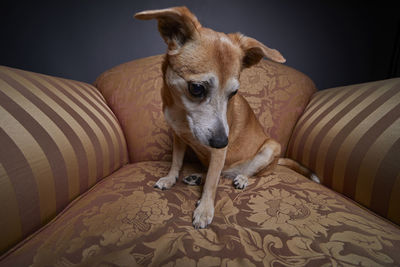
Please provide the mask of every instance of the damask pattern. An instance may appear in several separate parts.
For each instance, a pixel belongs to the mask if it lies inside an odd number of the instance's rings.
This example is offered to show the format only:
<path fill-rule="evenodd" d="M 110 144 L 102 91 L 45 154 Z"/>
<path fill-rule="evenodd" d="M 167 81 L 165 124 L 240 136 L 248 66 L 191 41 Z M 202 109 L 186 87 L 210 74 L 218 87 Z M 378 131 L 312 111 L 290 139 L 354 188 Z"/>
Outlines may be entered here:
<path fill-rule="evenodd" d="M 214 221 L 207 229 L 195 230 L 192 225 L 192 214 L 201 191 L 201 186 L 189 186 L 180 181 L 171 189 L 166 191 L 155 190 L 152 186 L 156 180 L 167 173 L 170 162 L 142 162 L 125 166 L 108 178 L 103 180 L 72 204 L 54 220 L 27 242 L 16 248 L 2 259 L 0 266 L 70 266 L 74 265 L 93 266 L 201 266 L 388 266 L 400 264 L 400 232 L 399 228 L 319 184 L 315 183 L 284 167 L 271 167 L 257 177 L 251 178 L 245 191 L 235 189 L 230 179 L 221 179 L 217 195 Z M 181 176 L 201 171 L 200 166 L 185 164 Z"/>

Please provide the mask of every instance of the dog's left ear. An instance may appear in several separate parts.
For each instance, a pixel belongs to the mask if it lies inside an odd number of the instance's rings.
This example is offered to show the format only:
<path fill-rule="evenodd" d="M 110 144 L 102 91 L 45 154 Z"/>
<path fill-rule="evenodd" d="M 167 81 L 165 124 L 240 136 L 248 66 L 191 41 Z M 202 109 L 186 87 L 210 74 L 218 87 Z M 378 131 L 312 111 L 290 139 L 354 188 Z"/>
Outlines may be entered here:
<path fill-rule="evenodd" d="M 269 48 L 260 42 L 253 38 L 245 36 L 239 33 L 235 33 L 227 35 L 234 41 L 239 44 L 244 53 L 242 63 L 244 68 L 250 67 L 255 64 L 256 64 L 264 57 L 272 60 L 276 62 L 283 63 L 287 61 L 281 54 L 278 50 Z"/>
<path fill-rule="evenodd" d="M 195 38 L 198 33 L 198 29 L 201 28 L 201 24 L 198 21 L 195 15 L 190 12 L 188 8 L 183 6 L 181 7 L 176 7 L 164 9 L 144 11 L 135 14 L 134 17 L 143 20 L 158 19 L 158 28 L 161 35 L 168 46 L 168 51 L 174 51 L 181 47 L 189 40 Z"/>

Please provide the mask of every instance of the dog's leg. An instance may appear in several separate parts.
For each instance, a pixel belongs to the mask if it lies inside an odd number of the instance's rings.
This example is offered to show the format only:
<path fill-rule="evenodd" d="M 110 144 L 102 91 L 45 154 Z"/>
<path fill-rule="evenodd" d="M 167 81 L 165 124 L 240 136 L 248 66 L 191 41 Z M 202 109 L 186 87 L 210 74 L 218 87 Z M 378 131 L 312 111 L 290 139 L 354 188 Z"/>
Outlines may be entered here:
<path fill-rule="evenodd" d="M 193 224 L 196 229 L 204 228 L 211 223 L 214 215 L 214 203 L 215 199 L 216 191 L 222 170 L 225 162 L 226 152 L 226 148 L 222 149 L 212 149 L 209 167 L 206 178 L 201 198 L 198 202 L 198 205 L 194 212 L 193 217 Z"/>
<path fill-rule="evenodd" d="M 183 161 L 186 148 L 186 144 L 176 135 L 174 133 L 173 144 L 173 151 L 171 168 L 170 169 L 168 175 L 159 179 L 154 186 L 156 188 L 162 189 L 163 190 L 171 188 L 177 181 L 179 176 L 179 172 L 182 166 Z"/>
<path fill-rule="evenodd" d="M 233 177 L 233 183 L 236 189 L 244 189 L 248 184 L 248 177 L 252 176 L 273 162 L 274 159 L 280 155 L 281 151 L 281 147 L 279 143 L 272 139 L 268 139 L 259 150 L 255 156 L 250 160 L 244 162 L 234 166 L 224 171 L 224 176 Z"/>

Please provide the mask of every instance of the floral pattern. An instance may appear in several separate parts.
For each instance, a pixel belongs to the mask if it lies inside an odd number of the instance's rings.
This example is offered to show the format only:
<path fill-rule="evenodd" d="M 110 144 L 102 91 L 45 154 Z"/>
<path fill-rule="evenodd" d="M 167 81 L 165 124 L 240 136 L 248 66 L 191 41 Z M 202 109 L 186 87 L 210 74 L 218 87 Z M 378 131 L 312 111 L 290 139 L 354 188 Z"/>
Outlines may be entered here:
<path fill-rule="evenodd" d="M 155 228 L 160 227 L 166 220 L 170 219 L 173 215 L 168 213 L 167 199 L 161 199 L 160 193 L 154 192 L 146 194 L 142 191 L 134 191 L 131 195 L 124 197 L 114 202 L 107 203 L 99 209 L 95 207 L 93 212 L 97 215 L 83 219 L 83 224 L 88 229 L 80 234 L 80 239 L 92 236 L 96 236 L 99 230 L 102 234 L 100 244 L 104 246 L 111 244 L 115 244 L 120 246 L 131 240 L 139 237 L 144 233 L 149 232 L 153 232 Z"/>
<path fill-rule="evenodd" d="M 278 231 L 282 231 L 286 233 L 290 236 L 304 236 L 310 238 L 314 238 L 321 234 L 326 235 L 327 230 L 327 226 L 336 224 L 334 220 L 328 219 L 321 220 L 318 216 L 318 206 L 306 199 L 298 198 L 297 194 L 289 192 L 283 189 L 273 189 L 261 192 L 257 195 L 249 200 L 249 207 L 254 211 L 248 219 L 264 229 L 268 229 Z"/>
<path fill-rule="evenodd" d="M 250 178 L 248 187 L 244 191 L 235 189 L 230 179 L 221 179 L 218 189 L 213 223 L 206 229 L 195 230 L 191 224 L 193 211 L 201 193 L 201 186 L 189 186 L 180 181 L 170 190 L 160 191 L 152 187 L 156 180 L 168 172 L 170 162 L 143 162 L 126 166 L 98 184 L 71 204 L 68 208 L 42 230 L 31 237 L 29 241 L 21 244 L 2 259 L 0 266 L 69 266 L 74 265 L 95 266 L 112 264 L 118 266 L 315 266 L 390 266 L 400 264 L 400 228 L 360 207 L 353 202 L 310 180 L 284 167 L 278 166 L 270 168 L 257 177 Z M 201 172 L 201 166 L 186 163 L 180 177 L 195 172 Z"/>

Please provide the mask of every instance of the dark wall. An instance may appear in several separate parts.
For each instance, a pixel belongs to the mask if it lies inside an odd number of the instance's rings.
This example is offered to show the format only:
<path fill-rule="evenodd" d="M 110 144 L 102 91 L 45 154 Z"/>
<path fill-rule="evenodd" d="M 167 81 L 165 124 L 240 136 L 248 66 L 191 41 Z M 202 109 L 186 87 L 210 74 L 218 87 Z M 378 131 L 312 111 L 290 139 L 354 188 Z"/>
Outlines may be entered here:
<path fill-rule="evenodd" d="M 0 45 L 0 64 L 23 69 L 89 82 L 93 82 L 100 73 L 116 65 L 135 59 L 165 52 L 165 45 L 157 32 L 156 21 L 135 21 L 131 15 L 139 11 L 179 5 L 186 5 L 195 13 L 203 25 L 224 32 L 240 32 L 257 39 L 269 46 L 280 50 L 287 60 L 287 64 L 309 75 L 320 89 L 355 83 L 388 78 L 393 66 L 392 60 L 395 49 L 396 37 L 400 24 L 400 14 L 393 4 L 383 2 L 367 3 L 363 1 L 260 1 L 253 0 L 239 1 L 226 0 L 218 1 L 165 1 L 161 0 L 133 1 L 114 0 L 104 1 L 39 1 L 3 0 L 0 5 L 1 40 Z"/>

